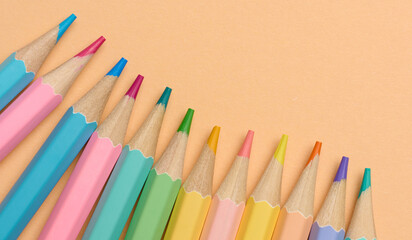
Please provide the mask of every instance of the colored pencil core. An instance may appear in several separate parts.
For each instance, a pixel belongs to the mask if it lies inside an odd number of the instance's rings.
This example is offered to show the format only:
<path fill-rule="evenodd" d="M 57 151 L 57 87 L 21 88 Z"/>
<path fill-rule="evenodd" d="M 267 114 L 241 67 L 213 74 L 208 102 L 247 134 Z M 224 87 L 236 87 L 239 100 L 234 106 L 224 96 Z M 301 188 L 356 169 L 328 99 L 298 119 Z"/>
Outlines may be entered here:
<path fill-rule="evenodd" d="M 191 126 L 192 120 L 194 114 L 194 110 L 190 108 L 189 108 L 182 122 L 177 131 L 179 132 L 183 132 L 189 135 Z"/>
<path fill-rule="evenodd" d="M 158 104 L 163 104 L 165 107 L 166 109 L 169 99 L 172 89 L 168 87 L 166 87 L 163 93 L 159 99 L 157 103 Z"/>
<path fill-rule="evenodd" d="M 338 182 L 345 179 L 346 181 L 347 177 L 347 173 L 348 165 L 349 158 L 347 157 L 343 156 L 339 166 L 338 170 L 334 179 L 334 182 Z"/>
<path fill-rule="evenodd" d="M 274 154 L 274 158 L 280 163 L 283 165 L 284 165 L 284 162 L 286 150 L 288 139 L 288 135 L 283 134 L 281 138 L 280 142 Z"/>
<path fill-rule="evenodd" d="M 249 158 L 250 156 L 251 149 L 253 140 L 254 132 L 251 130 L 249 130 L 244 141 L 242 146 L 238 154 L 238 156 L 245 157 Z"/>
<path fill-rule="evenodd" d="M 58 35 L 56 40 L 56 44 L 57 43 L 65 32 L 74 21 L 77 18 L 76 15 L 72 14 L 62 22 L 59 24 L 59 28 Z"/>
<path fill-rule="evenodd" d="M 125 95 L 126 97 L 126 95 L 134 99 L 136 99 L 137 94 L 139 90 L 144 78 L 143 76 L 139 74 Z"/>
<path fill-rule="evenodd" d="M 128 61 L 124 58 L 121 58 L 118 62 L 106 75 L 107 76 L 112 76 L 119 77 Z"/>
<path fill-rule="evenodd" d="M 366 191 L 367 189 L 371 187 L 371 169 L 369 168 L 365 168 L 363 179 L 359 194 L 358 199 L 361 196 L 362 192 Z"/>
<path fill-rule="evenodd" d="M 104 42 L 106 39 L 102 36 L 99 38 L 94 42 L 82 51 L 75 56 L 76 57 L 83 57 L 88 55 L 93 54 L 97 51 Z"/>
<path fill-rule="evenodd" d="M 210 149 L 216 154 L 217 147 L 220 131 L 221 128 L 218 126 L 214 126 L 214 127 L 208 139 L 207 143 Z"/>
<path fill-rule="evenodd" d="M 309 163 L 313 160 L 316 155 L 320 155 L 322 143 L 318 141 L 315 144 L 315 145 L 312 152 L 306 165 L 306 166 L 310 164 Z"/>

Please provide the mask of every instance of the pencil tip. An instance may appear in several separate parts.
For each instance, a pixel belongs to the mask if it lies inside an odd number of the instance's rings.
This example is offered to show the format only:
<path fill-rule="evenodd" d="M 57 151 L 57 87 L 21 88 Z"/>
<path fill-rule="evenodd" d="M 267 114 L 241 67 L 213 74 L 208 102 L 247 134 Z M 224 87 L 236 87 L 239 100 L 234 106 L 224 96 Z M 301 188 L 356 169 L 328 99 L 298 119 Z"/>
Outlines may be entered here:
<path fill-rule="evenodd" d="M 180 132 L 187 133 L 185 134 L 189 135 L 192 121 L 194 113 L 194 110 L 190 108 L 187 111 L 185 116 L 182 122 L 177 131 Z"/>
<path fill-rule="evenodd" d="M 75 56 L 76 57 L 84 57 L 88 55 L 93 54 L 97 51 L 104 42 L 106 39 L 102 36 L 101 36 L 94 42 L 90 45 Z"/>
<path fill-rule="evenodd" d="M 138 95 L 139 90 L 144 78 L 143 76 L 139 74 L 131 86 L 126 93 L 125 96 L 128 96 L 134 99 L 136 99 L 137 93 Z"/>
<path fill-rule="evenodd" d="M 311 154 L 307 163 L 306 166 L 316 157 L 314 156 L 320 155 L 322 143 L 318 141 L 316 142 Z"/>
<path fill-rule="evenodd" d="M 209 147 L 214 153 L 216 155 L 217 146 L 220 133 L 220 129 L 222 129 L 218 126 L 214 126 L 210 135 L 208 139 L 207 143 Z"/>
<path fill-rule="evenodd" d="M 121 74 L 124 68 L 128 61 L 126 59 L 122 58 L 117 62 L 117 64 L 105 75 L 119 77 Z"/>
<path fill-rule="evenodd" d="M 342 180 L 346 180 L 347 178 L 348 163 L 349 159 L 348 157 L 343 156 L 336 174 L 334 180 L 334 182 L 338 182 Z"/>
<path fill-rule="evenodd" d="M 71 14 L 71 15 L 59 24 L 59 29 L 56 41 L 56 44 L 59 41 L 62 36 L 74 21 L 77 17 L 75 14 Z"/>
<path fill-rule="evenodd" d="M 238 154 L 238 156 L 250 158 L 250 156 L 252 145 L 254 133 L 252 130 L 248 130 L 248 132 L 243 143 L 241 148 Z"/>
<path fill-rule="evenodd" d="M 166 87 L 164 91 L 158 101 L 157 104 L 163 104 L 167 109 L 167 106 L 170 96 L 172 89 L 168 87 Z"/>
<path fill-rule="evenodd" d="M 283 165 L 284 165 L 284 162 L 286 150 L 288 138 L 288 135 L 283 134 L 279 144 L 274 154 L 274 158 L 280 163 Z"/>
<path fill-rule="evenodd" d="M 361 194 L 369 188 L 371 187 L 371 169 L 369 168 L 365 168 L 364 173 L 364 174 L 361 187 L 360 190 L 358 198 L 362 195 Z"/>

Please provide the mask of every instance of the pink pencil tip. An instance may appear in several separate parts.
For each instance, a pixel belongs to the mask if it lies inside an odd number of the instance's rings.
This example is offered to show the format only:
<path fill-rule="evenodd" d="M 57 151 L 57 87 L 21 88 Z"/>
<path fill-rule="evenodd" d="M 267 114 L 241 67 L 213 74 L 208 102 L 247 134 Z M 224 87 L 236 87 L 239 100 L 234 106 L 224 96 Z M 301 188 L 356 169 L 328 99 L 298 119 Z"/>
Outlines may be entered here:
<path fill-rule="evenodd" d="M 126 95 L 134 99 L 136 99 L 137 94 L 139 90 L 144 78 L 143 76 L 139 74 L 125 95 L 126 97 Z"/>
<path fill-rule="evenodd" d="M 238 156 L 250 158 L 250 156 L 252 145 L 254 133 L 253 131 L 249 130 L 244 141 L 242 146 L 238 154 Z"/>
<path fill-rule="evenodd" d="M 83 57 L 88 55 L 93 54 L 97 51 L 104 42 L 106 39 L 102 36 L 99 38 L 94 42 L 90 45 L 75 56 L 76 57 Z"/>

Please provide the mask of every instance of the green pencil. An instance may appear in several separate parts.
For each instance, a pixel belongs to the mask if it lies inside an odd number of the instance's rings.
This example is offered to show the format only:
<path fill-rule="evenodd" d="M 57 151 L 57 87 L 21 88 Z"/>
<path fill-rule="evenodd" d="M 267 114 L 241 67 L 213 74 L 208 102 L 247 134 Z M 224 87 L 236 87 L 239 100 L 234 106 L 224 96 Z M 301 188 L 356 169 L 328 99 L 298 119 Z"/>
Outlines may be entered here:
<path fill-rule="evenodd" d="M 188 109 L 186 114 L 179 128 L 161 157 L 150 172 L 144 187 L 126 235 L 126 240 L 149 239 L 161 239 L 166 225 L 173 207 L 176 198 L 181 185 L 184 160 L 194 110 Z"/>

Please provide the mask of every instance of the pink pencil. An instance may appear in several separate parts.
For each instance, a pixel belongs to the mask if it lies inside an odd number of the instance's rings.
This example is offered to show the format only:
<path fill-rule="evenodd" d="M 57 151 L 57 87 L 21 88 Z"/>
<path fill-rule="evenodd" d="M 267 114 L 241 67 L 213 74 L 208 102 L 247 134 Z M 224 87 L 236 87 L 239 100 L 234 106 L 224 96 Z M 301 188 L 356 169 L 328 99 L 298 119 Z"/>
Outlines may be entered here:
<path fill-rule="evenodd" d="M 61 103 L 71 85 L 94 54 L 105 41 L 105 37 L 100 37 L 87 48 L 77 55 L 50 72 L 34 81 L 0 116 L 0 161 L 6 156 L 55 108 Z"/>
<path fill-rule="evenodd" d="M 227 175 L 213 198 L 201 237 L 201 240 L 212 240 L 227 239 L 225 240 L 235 239 L 236 235 L 241 219 L 245 205 L 246 195 L 246 190 L 248 167 L 254 132 L 249 130 L 242 146 Z"/>
<path fill-rule="evenodd" d="M 134 103 L 137 94 L 144 76 L 139 75 L 124 97 L 120 101 L 111 113 L 92 135 L 71 176 L 40 235 L 39 239 L 75 239 L 80 231 L 96 200 L 112 170 L 120 154 L 129 119 Z"/>

